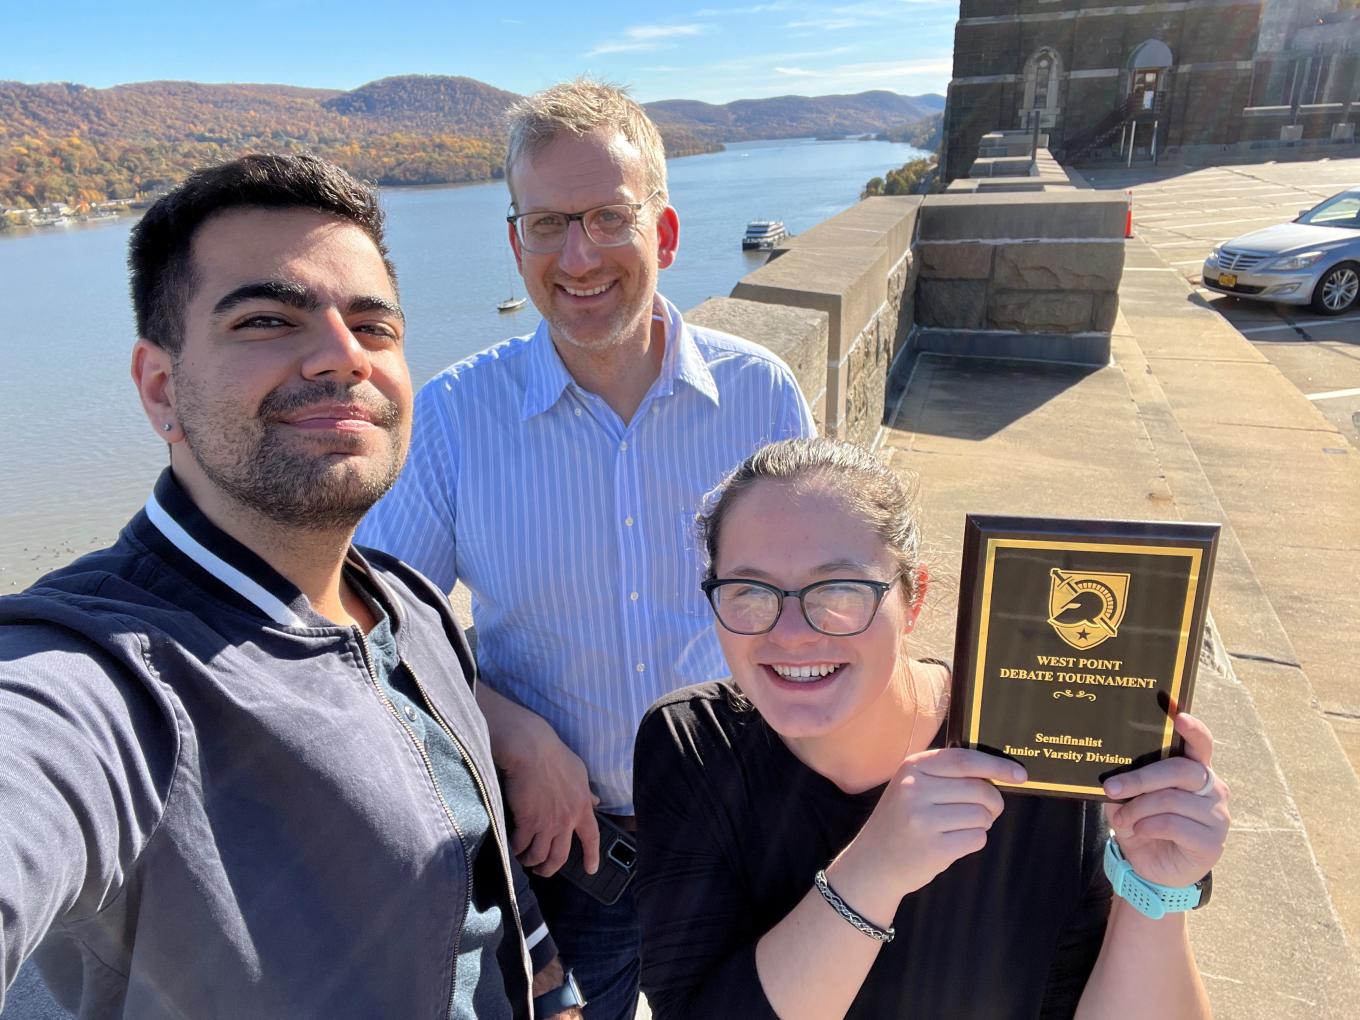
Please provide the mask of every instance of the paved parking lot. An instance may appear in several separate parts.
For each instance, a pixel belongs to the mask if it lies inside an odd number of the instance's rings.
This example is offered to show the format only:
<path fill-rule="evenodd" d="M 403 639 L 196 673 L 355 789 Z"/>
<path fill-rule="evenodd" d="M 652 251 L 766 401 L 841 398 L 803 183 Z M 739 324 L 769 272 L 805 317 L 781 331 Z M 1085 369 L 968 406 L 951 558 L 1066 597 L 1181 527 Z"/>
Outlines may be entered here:
<path fill-rule="evenodd" d="M 1360 310 L 1336 318 L 1319 317 L 1306 307 L 1238 300 L 1201 287 L 1202 260 L 1213 245 L 1256 229 L 1292 219 L 1302 210 L 1349 186 L 1360 184 L 1360 158 L 1202 168 L 1141 168 L 1082 172 L 1097 189 L 1131 189 L 1134 194 L 1134 234 L 1152 249 L 1156 258 L 1138 254 L 1138 246 L 1130 246 L 1127 272 L 1180 272 L 1196 289 L 1192 298 L 1219 312 L 1279 368 L 1352 443 L 1360 449 Z"/>

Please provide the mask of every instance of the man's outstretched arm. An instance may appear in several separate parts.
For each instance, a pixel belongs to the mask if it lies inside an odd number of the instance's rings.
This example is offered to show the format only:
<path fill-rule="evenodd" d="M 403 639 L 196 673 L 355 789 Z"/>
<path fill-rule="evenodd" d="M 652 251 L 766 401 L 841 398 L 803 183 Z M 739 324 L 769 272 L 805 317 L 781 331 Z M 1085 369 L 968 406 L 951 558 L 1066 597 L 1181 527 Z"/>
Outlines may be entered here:
<path fill-rule="evenodd" d="M 175 760 L 178 738 L 162 707 L 138 678 L 125 676 L 109 657 L 58 628 L 13 625 L 0 628 L 0 1004 L 21 965 L 61 918 L 91 916 L 117 896 L 160 819 Z"/>

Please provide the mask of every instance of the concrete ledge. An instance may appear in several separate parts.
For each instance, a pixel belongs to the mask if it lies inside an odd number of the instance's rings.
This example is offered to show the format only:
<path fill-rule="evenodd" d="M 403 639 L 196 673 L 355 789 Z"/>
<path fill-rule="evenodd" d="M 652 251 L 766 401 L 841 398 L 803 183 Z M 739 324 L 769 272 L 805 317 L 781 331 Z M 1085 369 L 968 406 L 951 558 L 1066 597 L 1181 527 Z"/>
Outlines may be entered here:
<path fill-rule="evenodd" d="M 805 249 L 832 250 L 847 248 L 862 248 L 868 245 L 883 247 L 895 263 L 910 248 L 915 231 L 917 214 L 922 201 L 921 196 L 876 196 L 861 201 L 854 206 L 800 234 L 790 238 L 776 247 L 772 260 L 788 251 Z"/>
<path fill-rule="evenodd" d="M 787 305 L 825 312 L 829 316 L 828 359 L 837 362 L 846 354 L 850 343 L 868 323 L 887 298 L 887 276 L 893 264 L 885 247 L 874 246 L 854 249 L 838 249 L 831 258 L 826 252 L 813 249 L 796 248 L 747 275 L 732 291 L 731 297 L 768 304 Z"/>
<path fill-rule="evenodd" d="M 1031 194 L 947 194 L 927 196 L 920 208 L 918 237 L 920 241 L 1062 239 L 1095 239 L 1122 240 L 1127 206 L 1123 194 L 1072 189 L 1037 197 Z"/>
<path fill-rule="evenodd" d="M 986 157 L 975 159 L 968 171 L 969 178 L 1007 176 L 1005 177 L 1037 176 L 1037 168 L 1033 166 L 1029 153 L 1021 155 L 998 157 Z"/>
<path fill-rule="evenodd" d="M 766 347 L 788 364 L 811 407 L 820 429 L 825 425 L 829 315 L 824 311 L 731 298 L 711 298 L 683 315 L 687 323 L 733 334 Z"/>
<path fill-rule="evenodd" d="M 1110 358 L 1110 335 L 1097 333 L 1067 334 L 988 330 L 947 329 L 918 326 L 913 336 L 913 347 L 921 352 L 960 357 L 1023 361 L 1039 361 L 1097 366 L 1107 365 Z"/>

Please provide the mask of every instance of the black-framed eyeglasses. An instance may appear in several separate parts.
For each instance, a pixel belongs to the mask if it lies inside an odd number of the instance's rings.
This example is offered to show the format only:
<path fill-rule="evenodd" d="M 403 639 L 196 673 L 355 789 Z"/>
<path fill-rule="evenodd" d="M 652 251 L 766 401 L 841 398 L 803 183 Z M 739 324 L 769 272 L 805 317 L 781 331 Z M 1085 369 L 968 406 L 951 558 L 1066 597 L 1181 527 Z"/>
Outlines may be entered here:
<path fill-rule="evenodd" d="M 769 632 L 775 627 L 783 611 L 786 598 L 798 598 L 804 620 L 814 630 L 829 636 L 852 636 L 863 632 L 870 626 L 884 597 L 898 579 L 887 582 L 864 579 L 829 579 L 816 582 L 798 590 L 787 590 L 759 581 L 743 579 L 717 578 L 704 581 L 701 586 L 720 624 L 734 634 L 755 635 Z"/>
<path fill-rule="evenodd" d="M 508 214 L 506 220 L 513 226 L 523 249 L 533 253 L 553 253 L 563 249 L 571 221 L 579 221 L 588 239 L 598 247 L 618 247 L 629 243 L 637 231 L 638 213 L 662 192 L 658 189 L 641 202 L 631 203 L 613 203 L 574 213 L 547 211 Z"/>

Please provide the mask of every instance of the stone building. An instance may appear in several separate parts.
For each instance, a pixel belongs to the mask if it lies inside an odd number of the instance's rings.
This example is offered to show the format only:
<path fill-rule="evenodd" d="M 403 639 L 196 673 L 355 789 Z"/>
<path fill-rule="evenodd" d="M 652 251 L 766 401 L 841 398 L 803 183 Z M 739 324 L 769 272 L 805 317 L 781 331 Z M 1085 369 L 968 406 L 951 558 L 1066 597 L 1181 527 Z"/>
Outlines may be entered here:
<path fill-rule="evenodd" d="M 1352 103 L 1356 96 L 1360 49 L 1360 11 L 1352 0 L 961 0 L 941 152 L 945 180 L 965 175 L 983 134 L 998 129 L 1026 129 L 1037 117 L 1055 155 L 1068 162 L 1121 158 L 1204 155 L 1237 149 L 1353 140 Z"/>

